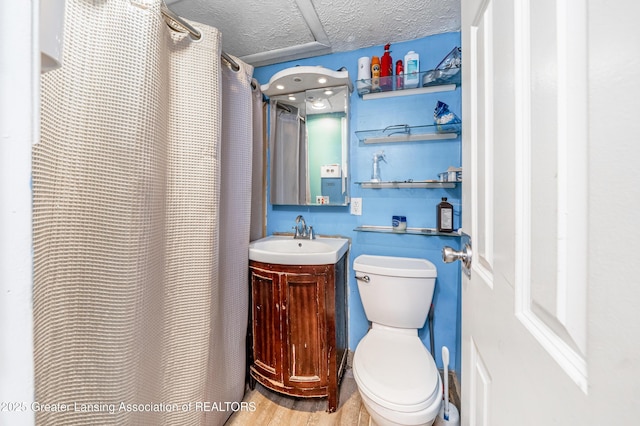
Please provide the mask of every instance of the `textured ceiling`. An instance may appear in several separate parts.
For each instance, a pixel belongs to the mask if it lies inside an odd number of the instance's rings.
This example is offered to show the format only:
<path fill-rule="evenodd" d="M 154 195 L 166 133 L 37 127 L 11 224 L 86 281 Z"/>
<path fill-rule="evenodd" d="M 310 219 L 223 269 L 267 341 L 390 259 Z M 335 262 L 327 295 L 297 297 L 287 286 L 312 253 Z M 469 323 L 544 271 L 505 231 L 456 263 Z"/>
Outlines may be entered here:
<path fill-rule="evenodd" d="M 182 17 L 218 28 L 222 33 L 223 50 L 256 66 L 330 53 L 346 51 L 383 44 L 410 40 L 434 34 L 460 30 L 460 0 L 232 0 L 164 0 L 170 9 Z"/>

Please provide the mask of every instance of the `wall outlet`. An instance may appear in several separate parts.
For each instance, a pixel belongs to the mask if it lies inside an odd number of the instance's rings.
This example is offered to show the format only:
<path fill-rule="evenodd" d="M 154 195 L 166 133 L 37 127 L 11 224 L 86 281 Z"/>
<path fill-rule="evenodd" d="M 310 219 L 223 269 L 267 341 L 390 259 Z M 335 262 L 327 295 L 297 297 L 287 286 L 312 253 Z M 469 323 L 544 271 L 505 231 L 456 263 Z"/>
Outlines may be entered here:
<path fill-rule="evenodd" d="M 362 215 L 362 198 L 351 198 L 350 209 L 351 216 L 352 215 Z"/>

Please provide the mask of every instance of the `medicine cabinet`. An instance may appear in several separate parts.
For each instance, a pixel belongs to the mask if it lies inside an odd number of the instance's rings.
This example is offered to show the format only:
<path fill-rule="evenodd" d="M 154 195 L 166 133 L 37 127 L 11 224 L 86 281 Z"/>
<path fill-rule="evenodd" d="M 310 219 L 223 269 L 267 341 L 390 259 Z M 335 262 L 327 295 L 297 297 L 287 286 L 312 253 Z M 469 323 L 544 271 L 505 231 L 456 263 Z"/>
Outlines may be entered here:
<path fill-rule="evenodd" d="M 286 69 L 275 74 L 261 89 L 270 101 L 270 133 L 269 137 L 271 176 L 271 203 L 275 205 L 306 205 L 327 206 L 347 205 L 349 201 L 348 186 L 348 148 L 349 98 L 353 87 L 347 71 L 334 71 L 321 67 L 301 66 Z"/>

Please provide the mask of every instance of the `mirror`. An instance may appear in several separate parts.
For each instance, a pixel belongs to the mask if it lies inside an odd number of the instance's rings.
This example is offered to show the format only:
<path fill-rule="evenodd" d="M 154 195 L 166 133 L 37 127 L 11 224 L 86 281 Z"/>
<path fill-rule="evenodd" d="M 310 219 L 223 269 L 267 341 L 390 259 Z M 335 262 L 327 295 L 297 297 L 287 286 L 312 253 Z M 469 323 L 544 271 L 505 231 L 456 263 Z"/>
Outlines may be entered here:
<path fill-rule="evenodd" d="M 275 205 L 314 205 L 343 206 L 348 204 L 348 146 L 349 100 L 351 85 L 346 71 L 330 72 L 347 74 L 347 84 L 335 86 L 313 87 L 291 92 L 278 83 L 280 93 L 271 94 L 270 100 L 271 203 Z M 317 75 L 319 67 L 296 67 L 297 74 L 293 75 L 293 80 L 305 78 L 317 83 L 317 77 L 300 76 L 299 68 L 312 68 Z"/>

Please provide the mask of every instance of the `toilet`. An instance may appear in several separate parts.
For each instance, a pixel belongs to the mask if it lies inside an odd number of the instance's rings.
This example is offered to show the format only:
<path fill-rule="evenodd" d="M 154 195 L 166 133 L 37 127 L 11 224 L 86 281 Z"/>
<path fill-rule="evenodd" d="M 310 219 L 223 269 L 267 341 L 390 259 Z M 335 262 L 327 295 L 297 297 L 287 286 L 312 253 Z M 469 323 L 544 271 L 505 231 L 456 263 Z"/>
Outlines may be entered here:
<path fill-rule="evenodd" d="M 438 415 L 442 402 L 442 382 L 433 358 L 418 336 L 418 330 L 424 326 L 431 305 L 437 273 L 435 265 L 425 259 L 366 255 L 360 255 L 354 261 L 353 266 L 366 316 L 371 323 L 371 328 L 356 347 L 353 363 L 353 374 L 364 404 L 374 423 L 379 426 L 409 425 L 413 426 L 432 425 Z"/>

